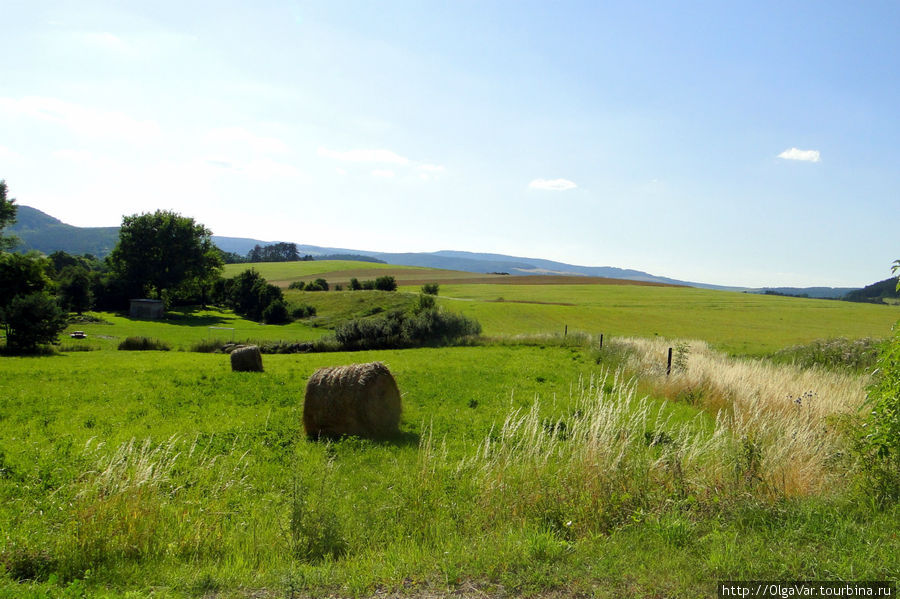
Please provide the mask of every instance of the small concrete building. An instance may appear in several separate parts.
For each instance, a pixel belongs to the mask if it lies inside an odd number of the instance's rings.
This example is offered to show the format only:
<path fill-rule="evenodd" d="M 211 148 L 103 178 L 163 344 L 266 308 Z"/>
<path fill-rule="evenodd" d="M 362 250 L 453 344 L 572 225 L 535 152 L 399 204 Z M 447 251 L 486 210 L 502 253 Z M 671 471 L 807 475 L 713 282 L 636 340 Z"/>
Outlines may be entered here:
<path fill-rule="evenodd" d="M 130 299 L 130 317 L 141 319 L 159 319 L 163 317 L 164 309 L 163 301 L 155 299 Z"/>

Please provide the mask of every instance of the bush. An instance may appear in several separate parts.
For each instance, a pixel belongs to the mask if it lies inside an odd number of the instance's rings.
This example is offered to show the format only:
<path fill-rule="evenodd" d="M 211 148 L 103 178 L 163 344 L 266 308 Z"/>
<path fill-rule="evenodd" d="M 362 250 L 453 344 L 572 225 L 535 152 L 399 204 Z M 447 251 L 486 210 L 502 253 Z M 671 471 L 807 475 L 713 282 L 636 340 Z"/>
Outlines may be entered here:
<path fill-rule="evenodd" d="M 462 315 L 431 308 L 416 313 L 390 312 L 384 317 L 376 319 L 357 319 L 348 321 L 338 326 L 335 331 L 335 338 L 342 348 L 350 350 L 384 349 L 447 345 L 457 342 L 466 337 L 476 335 L 482 331 L 479 323 Z"/>
<path fill-rule="evenodd" d="M 394 276 L 386 275 L 376 278 L 374 282 L 374 288 L 378 290 L 387 291 L 395 291 L 397 288 L 397 284 Z"/>
<path fill-rule="evenodd" d="M 15 296 L 9 304 L 3 315 L 3 319 L 6 326 L 7 342 L 8 349 L 13 352 L 30 352 L 36 350 L 39 345 L 51 343 L 56 341 L 60 332 L 67 326 L 66 317 L 53 297 L 45 292 L 36 292 L 25 295 Z"/>
<path fill-rule="evenodd" d="M 434 309 L 436 303 L 433 295 L 420 294 L 412 307 L 412 311 L 414 314 L 418 314 L 424 311 Z"/>
<path fill-rule="evenodd" d="M 204 353 L 213 353 L 222 350 L 223 342 L 212 339 L 205 339 L 197 342 L 191 345 L 190 350 L 191 352 Z"/>
<path fill-rule="evenodd" d="M 361 288 L 364 290 L 373 290 L 376 288 L 375 285 L 375 281 L 373 280 L 366 280 L 361 283 Z"/>
<path fill-rule="evenodd" d="M 262 315 L 263 321 L 268 324 L 283 324 L 291 321 L 286 303 L 281 299 L 277 299 L 268 304 L 268 306 L 263 310 Z"/>
<path fill-rule="evenodd" d="M 279 301 L 283 303 L 284 299 L 282 290 L 278 287 L 269 283 L 254 269 L 248 269 L 227 282 L 223 291 L 226 299 L 226 304 L 233 308 L 236 313 L 254 321 L 265 320 L 264 313 L 271 304 Z M 288 310 L 285 305 L 285 319 Z M 275 308 L 276 312 L 281 309 Z"/>
<path fill-rule="evenodd" d="M 362 289 L 362 286 L 357 278 L 356 279 L 355 277 L 350 279 L 349 284 L 349 288 L 351 291 L 360 290 Z"/>
<path fill-rule="evenodd" d="M 439 291 L 439 284 L 435 283 L 429 284 L 424 284 L 421 289 L 422 293 L 428 295 L 437 296 Z"/>
<path fill-rule="evenodd" d="M 159 351 L 168 351 L 172 348 L 168 344 L 160 340 L 141 336 L 137 337 L 128 337 L 119 344 L 118 349 L 125 351 L 146 351 L 150 350 Z"/>
<path fill-rule="evenodd" d="M 879 499 L 900 499 L 900 326 L 895 326 L 895 334 L 892 339 L 884 343 L 879 354 L 878 365 L 874 381 L 869 390 L 868 405 L 871 409 L 863 429 L 862 445 L 867 459 L 864 460 L 875 492 Z"/>
<path fill-rule="evenodd" d="M 305 282 L 301 281 L 295 281 L 291 283 L 290 283 L 287 289 L 303 291 L 304 290 L 306 286 Z"/>
<path fill-rule="evenodd" d="M 329 286 L 327 282 L 324 278 L 318 278 L 314 281 L 306 284 L 306 291 L 329 291 Z"/>
<path fill-rule="evenodd" d="M 291 316 L 296 319 L 308 318 L 316 315 L 316 307 L 309 305 L 302 304 L 292 306 L 291 311 Z"/>

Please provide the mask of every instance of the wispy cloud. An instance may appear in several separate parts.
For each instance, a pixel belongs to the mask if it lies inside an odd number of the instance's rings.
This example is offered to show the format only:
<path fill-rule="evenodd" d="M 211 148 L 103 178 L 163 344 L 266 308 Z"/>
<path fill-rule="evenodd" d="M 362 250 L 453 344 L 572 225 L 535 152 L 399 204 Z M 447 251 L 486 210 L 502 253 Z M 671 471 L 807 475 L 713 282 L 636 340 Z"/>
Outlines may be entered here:
<path fill-rule="evenodd" d="M 391 178 L 395 177 L 395 172 L 391 170 L 378 169 L 370 171 L 373 176 L 383 178 Z"/>
<path fill-rule="evenodd" d="M 552 191 L 563 191 L 576 188 L 578 186 L 573 182 L 566 179 L 558 178 L 560 179 L 535 179 L 529 183 L 529 187 L 533 189 Z"/>
<path fill-rule="evenodd" d="M 392 164 L 405 166 L 410 164 L 410 160 L 390 150 L 384 149 L 356 149 L 344 151 L 333 150 L 323 147 L 319 147 L 317 153 L 321 156 L 346 162 Z"/>
<path fill-rule="evenodd" d="M 812 162 L 820 162 L 820 152 L 817 150 L 801 150 L 797 148 L 791 148 L 784 151 L 777 156 L 781 159 Z"/>
<path fill-rule="evenodd" d="M 419 170 L 432 173 L 439 173 L 445 171 L 445 167 L 441 165 L 433 164 L 421 164 L 418 166 Z"/>
<path fill-rule="evenodd" d="M 137 142 L 159 137 L 161 132 L 156 122 L 148 120 L 139 120 L 120 112 L 99 110 L 53 98 L 28 96 L 19 99 L 0 97 L 0 114 L 6 114 L 16 117 L 26 117 L 63 126 L 82 136 L 97 138 L 117 138 Z"/>

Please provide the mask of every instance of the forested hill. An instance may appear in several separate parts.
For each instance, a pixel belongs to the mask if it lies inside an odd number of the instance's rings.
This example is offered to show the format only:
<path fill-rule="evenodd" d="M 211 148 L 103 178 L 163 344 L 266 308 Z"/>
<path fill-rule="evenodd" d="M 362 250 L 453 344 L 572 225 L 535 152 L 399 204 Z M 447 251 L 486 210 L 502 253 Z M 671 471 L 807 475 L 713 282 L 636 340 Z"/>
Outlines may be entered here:
<path fill-rule="evenodd" d="M 17 237 L 21 243 L 14 249 L 18 251 L 36 250 L 48 254 L 60 250 L 75 255 L 90 254 L 101 258 L 110 253 L 118 241 L 119 227 L 76 227 L 65 223 L 39 210 L 28 206 L 18 205 L 16 222 L 9 228 L 9 232 Z"/>
<path fill-rule="evenodd" d="M 879 303 L 883 303 L 885 299 L 895 299 L 900 298 L 900 294 L 897 290 L 898 277 L 892 277 L 892 278 L 880 281 L 849 293 L 843 298 L 849 301 Z"/>

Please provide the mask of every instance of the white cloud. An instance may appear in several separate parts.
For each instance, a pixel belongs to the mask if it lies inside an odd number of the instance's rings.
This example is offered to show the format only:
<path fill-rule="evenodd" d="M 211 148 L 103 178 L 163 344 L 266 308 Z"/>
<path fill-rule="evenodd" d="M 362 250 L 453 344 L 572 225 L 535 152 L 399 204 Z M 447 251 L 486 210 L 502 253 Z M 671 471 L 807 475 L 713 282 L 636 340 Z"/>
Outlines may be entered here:
<path fill-rule="evenodd" d="M 260 136 L 240 127 L 228 127 L 209 130 L 205 136 L 207 142 L 219 146 L 227 145 L 243 147 L 257 153 L 283 153 L 289 150 L 288 145 L 279 139 L 272 137 Z"/>
<path fill-rule="evenodd" d="M 348 174 L 348 172 L 344 169 L 336 166 L 335 171 L 338 175 L 344 176 Z"/>
<path fill-rule="evenodd" d="M 813 162 L 820 162 L 820 152 L 817 150 L 801 150 L 797 148 L 790 148 L 789 150 L 785 150 L 777 156 L 782 159 Z"/>
<path fill-rule="evenodd" d="M 431 164 L 422 164 L 417 167 L 423 171 L 436 173 L 445 171 L 445 167 L 441 165 Z"/>
<path fill-rule="evenodd" d="M 359 149 L 344 151 L 331 150 L 320 146 L 316 152 L 321 156 L 337 160 L 348 162 L 393 164 L 405 166 L 410 163 L 409 159 L 399 155 L 390 150 L 384 149 Z"/>
<path fill-rule="evenodd" d="M 29 96 L 18 99 L 0 97 L 0 114 L 6 114 L 15 117 L 26 117 L 63 126 L 82 136 L 96 138 L 111 138 L 126 139 L 133 142 L 142 142 L 160 137 L 161 132 L 156 122 L 147 120 L 142 121 L 120 112 L 98 110 L 53 98 Z"/>
<path fill-rule="evenodd" d="M 371 171 L 371 175 L 382 178 L 391 178 L 395 177 L 395 172 L 391 170 L 376 169 Z"/>
<path fill-rule="evenodd" d="M 577 186 L 575 183 L 569 180 L 560 178 L 561 179 L 535 179 L 528 184 L 530 188 L 535 189 L 553 191 L 563 191 L 576 188 Z"/>

